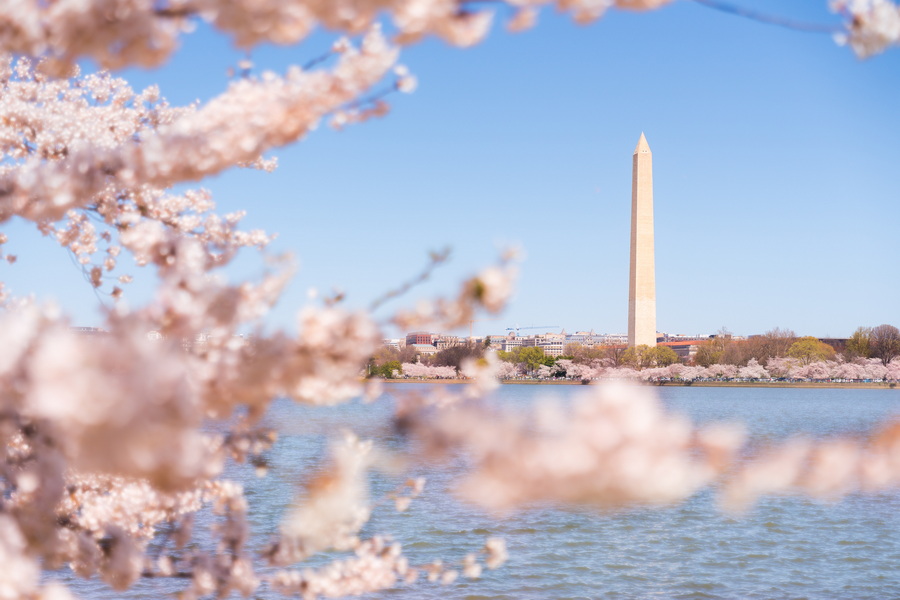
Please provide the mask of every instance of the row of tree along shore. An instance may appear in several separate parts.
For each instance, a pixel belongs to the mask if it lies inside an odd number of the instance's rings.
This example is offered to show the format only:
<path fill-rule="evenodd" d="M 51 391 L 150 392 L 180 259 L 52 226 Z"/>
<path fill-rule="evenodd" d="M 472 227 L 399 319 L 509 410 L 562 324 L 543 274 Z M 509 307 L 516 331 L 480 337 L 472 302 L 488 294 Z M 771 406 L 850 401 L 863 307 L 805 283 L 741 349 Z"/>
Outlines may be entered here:
<path fill-rule="evenodd" d="M 851 381 L 831 380 L 794 380 L 790 379 L 778 380 L 699 380 L 664 379 L 652 381 L 630 380 L 639 385 L 686 387 L 743 387 L 788 388 L 837 389 L 900 389 L 900 382 L 883 380 L 877 381 L 855 380 Z M 549 379 L 520 378 L 500 380 L 500 383 L 506 385 L 588 385 L 612 380 L 585 380 L 553 378 Z M 448 379 L 403 377 L 383 380 L 387 383 L 408 384 L 470 384 L 472 379 L 461 377 Z"/>
<path fill-rule="evenodd" d="M 629 347 L 615 345 L 589 347 L 577 344 L 567 345 L 565 356 L 546 356 L 538 347 L 521 347 L 509 352 L 494 351 L 485 344 L 465 343 L 442 350 L 431 356 L 419 356 L 411 349 L 382 348 L 370 359 L 368 376 L 390 379 L 464 379 L 468 364 L 479 361 L 495 362 L 497 378 L 506 381 L 588 381 L 604 379 L 624 379 L 660 383 L 705 383 L 722 382 L 784 384 L 803 382 L 825 382 L 839 384 L 880 383 L 891 384 L 900 379 L 900 330 L 890 324 L 869 328 L 861 327 L 838 348 L 810 336 L 798 337 L 791 331 L 775 329 L 758 336 L 737 340 L 725 332 L 699 344 L 688 361 L 683 361 L 670 347 Z"/>

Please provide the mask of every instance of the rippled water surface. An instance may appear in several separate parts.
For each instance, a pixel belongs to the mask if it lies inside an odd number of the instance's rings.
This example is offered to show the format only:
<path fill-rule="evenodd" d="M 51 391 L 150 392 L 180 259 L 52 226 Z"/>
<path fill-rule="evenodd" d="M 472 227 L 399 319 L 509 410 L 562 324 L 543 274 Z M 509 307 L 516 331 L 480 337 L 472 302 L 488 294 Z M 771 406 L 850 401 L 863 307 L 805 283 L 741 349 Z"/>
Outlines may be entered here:
<path fill-rule="evenodd" d="M 370 598 L 499 599 L 540 598 L 817 599 L 838 598 L 883 600 L 900 596 L 900 494 L 858 495 L 833 505 L 794 497 L 767 498 L 740 519 L 718 512 L 713 493 L 707 490 L 676 507 L 609 514 L 536 508 L 500 520 L 455 501 L 446 493 L 459 472 L 418 472 L 430 478 L 425 494 L 406 512 L 398 515 L 387 506 L 380 508 L 362 534 L 393 533 L 413 562 L 458 560 L 482 545 L 486 535 L 506 537 L 511 561 L 477 581 L 459 581 L 447 587 L 425 584 L 374 594 Z M 743 421 L 756 441 L 771 441 L 799 433 L 822 437 L 864 432 L 900 411 L 900 390 L 820 390 L 816 389 L 664 387 L 657 390 L 667 406 L 697 422 Z M 324 452 L 328 433 L 345 426 L 391 450 L 405 443 L 387 428 L 391 399 L 371 405 L 355 404 L 315 411 L 286 402 L 277 402 L 268 420 L 281 431 L 269 477 L 256 479 L 241 469 L 232 474 L 246 483 L 255 532 L 264 540 L 277 528 L 278 519 L 303 473 Z M 497 392 L 498 401 L 523 410 L 541 396 L 552 395 L 565 402 L 585 390 L 579 386 L 538 386 L 506 385 Z M 176 589 L 170 582 L 143 582 L 127 595 L 149 599 Z M 74 585 L 82 597 L 123 597 L 103 591 L 90 581 Z M 398 481 L 386 475 L 373 476 L 373 498 L 392 488 Z M 413 384 L 386 385 L 387 397 L 424 388 Z M 259 597 L 275 597 L 262 588 Z"/>

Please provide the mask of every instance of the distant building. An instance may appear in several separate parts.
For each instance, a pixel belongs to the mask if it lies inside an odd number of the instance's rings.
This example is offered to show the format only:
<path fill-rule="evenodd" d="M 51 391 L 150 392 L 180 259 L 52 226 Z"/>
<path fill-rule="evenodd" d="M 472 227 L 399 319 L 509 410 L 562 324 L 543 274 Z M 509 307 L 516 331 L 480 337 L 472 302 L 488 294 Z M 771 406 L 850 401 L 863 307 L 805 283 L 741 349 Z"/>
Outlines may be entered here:
<path fill-rule="evenodd" d="M 536 335 L 534 345 L 542 349 L 545 356 L 558 357 L 563 355 L 566 342 L 566 335 L 563 333 L 559 334 L 550 334 Z"/>
<path fill-rule="evenodd" d="M 709 339 L 710 336 L 703 334 L 690 335 L 684 334 L 678 334 L 660 333 L 658 339 L 661 341 L 681 341 L 704 340 Z"/>
<path fill-rule="evenodd" d="M 394 338 L 392 339 L 383 339 L 383 344 L 384 346 L 400 350 L 406 346 L 405 338 Z"/>
<path fill-rule="evenodd" d="M 588 347 L 593 347 L 597 345 L 602 345 L 602 343 L 599 336 L 592 331 L 590 332 L 577 332 L 573 334 L 566 334 L 566 344 L 576 344 Z"/>
<path fill-rule="evenodd" d="M 510 352 L 516 348 L 523 346 L 523 342 L 525 338 L 513 335 L 512 333 L 507 336 L 502 338 L 498 342 L 500 343 L 502 351 L 506 352 Z"/>
<path fill-rule="evenodd" d="M 407 347 L 413 348 L 417 354 L 424 355 L 431 355 L 436 354 L 438 350 L 437 347 L 431 344 L 407 344 Z"/>
<path fill-rule="evenodd" d="M 682 362 L 687 362 L 691 360 L 697 352 L 699 344 L 703 343 L 704 340 L 686 340 L 662 341 L 658 342 L 657 346 L 665 346 L 671 348 L 678 356 Z"/>
<path fill-rule="evenodd" d="M 541 349 L 545 356 L 559 357 L 563 355 L 566 342 L 566 338 L 565 334 L 543 334 L 529 336 L 522 338 L 518 338 L 521 342 L 521 347 L 537 347 Z"/>
<path fill-rule="evenodd" d="M 828 345 L 832 347 L 835 351 L 839 353 L 843 353 L 846 349 L 849 338 L 818 338 L 819 341 Z"/>
<path fill-rule="evenodd" d="M 591 348 L 599 346 L 618 345 L 627 344 L 627 334 L 611 334 L 607 333 L 599 334 L 592 332 L 577 332 L 573 334 L 566 335 L 566 344 L 577 344 Z"/>
<path fill-rule="evenodd" d="M 506 335 L 487 335 L 481 343 L 489 340 L 490 343 L 488 347 L 497 350 L 504 350 L 503 346 L 503 342 L 506 338 Z"/>
<path fill-rule="evenodd" d="M 628 338 L 627 334 L 604 334 L 605 345 L 623 345 L 627 344 Z"/>
<path fill-rule="evenodd" d="M 433 343 L 436 347 L 438 351 L 457 346 L 466 344 L 467 340 L 457 336 L 445 335 L 436 335 Z"/>
<path fill-rule="evenodd" d="M 577 344 L 591 348 L 604 346 L 623 347 L 627 346 L 628 336 L 622 333 L 598 333 L 582 331 L 567 335 L 564 331 L 560 333 L 549 333 L 524 336 L 519 336 L 512 332 L 505 335 L 497 335 L 464 337 L 426 332 L 416 332 L 408 333 L 405 338 L 383 340 L 384 345 L 398 349 L 407 346 L 413 348 L 417 354 L 432 355 L 442 350 L 459 345 L 469 344 L 484 345 L 489 339 L 491 348 L 508 352 L 523 347 L 536 347 L 541 349 L 545 356 L 555 357 L 564 356 L 568 345 Z M 705 336 L 690 336 L 682 334 L 670 334 L 660 333 L 656 344 L 671 347 L 682 360 L 689 360 L 697 352 L 697 345 L 709 339 Z"/>
<path fill-rule="evenodd" d="M 427 332 L 413 332 L 407 334 L 405 340 L 407 346 L 418 345 L 432 345 L 438 335 Z"/>

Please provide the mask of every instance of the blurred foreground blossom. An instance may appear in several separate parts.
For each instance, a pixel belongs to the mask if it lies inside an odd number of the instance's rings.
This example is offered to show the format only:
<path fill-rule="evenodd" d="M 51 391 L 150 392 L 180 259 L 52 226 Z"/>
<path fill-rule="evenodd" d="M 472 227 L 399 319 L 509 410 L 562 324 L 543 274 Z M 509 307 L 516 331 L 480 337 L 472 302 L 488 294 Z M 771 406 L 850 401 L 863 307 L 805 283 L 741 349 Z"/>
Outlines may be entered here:
<path fill-rule="evenodd" d="M 799 493 L 826 500 L 836 500 L 850 493 L 882 491 L 900 486 L 900 421 L 894 421 L 885 425 L 869 437 L 860 439 L 838 439 L 818 441 L 798 437 L 776 446 L 764 449 L 758 456 L 741 464 L 726 485 L 722 499 L 723 506 L 730 510 L 747 510 L 760 496 L 778 493 Z"/>
<path fill-rule="evenodd" d="M 282 565 L 298 562 L 321 551 L 331 549 L 344 550 L 352 548 L 360 542 L 356 535 L 369 518 L 367 471 L 372 462 L 372 443 L 360 441 L 348 432 L 342 442 L 333 445 L 329 463 L 305 487 L 306 494 L 299 507 L 289 514 L 282 527 L 281 538 L 270 551 L 274 563 Z"/>
<path fill-rule="evenodd" d="M 414 92 L 418 80 L 398 63 L 401 47 L 434 35 L 460 47 L 477 43 L 490 33 L 496 3 L 516 9 L 511 29 L 531 28 L 544 5 L 554 5 L 581 23 L 597 19 L 611 9 L 652 10 L 667 0 L 518 0 L 486 4 L 452 0 L 238 0 L 0 0 L 0 225 L 23 219 L 68 253 L 92 289 L 111 298 L 98 329 L 86 336 L 73 332 L 63 310 L 16 297 L 0 282 L 0 598 L 68 599 L 68 591 L 41 574 L 68 564 L 78 577 L 98 577 L 116 591 L 131 587 L 141 576 L 178 578 L 181 599 L 254 595 L 261 586 L 306 599 L 361 594 L 423 579 L 449 585 L 461 574 L 473 578 L 507 560 L 506 546 L 496 537 L 458 563 L 435 560 L 425 566 L 411 566 L 399 543 L 385 535 L 359 536 L 371 513 L 367 476 L 375 448 L 348 433 L 316 471 L 307 474 L 301 500 L 264 557 L 250 555 L 248 503 L 241 485 L 222 477 L 227 460 L 248 464 L 265 474 L 267 453 L 277 436 L 259 423 L 273 399 L 286 398 L 312 406 L 332 405 L 363 394 L 362 371 L 383 337 L 372 313 L 347 309 L 335 299 L 298 308 L 297 331 L 268 331 L 264 322 L 291 276 L 290 262 L 272 258 L 258 277 L 231 282 L 221 272 L 245 249 L 266 250 L 274 235 L 242 228 L 243 211 L 218 214 L 210 192 L 183 186 L 235 168 L 274 169 L 278 161 L 266 153 L 302 139 L 326 120 L 342 127 L 388 113 L 387 92 Z M 647 388 L 593 388 L 568 411 L 547 404 L 530 415 L 493 412 L 478 402 L 515 369 L 489 355 L 462 368 L 475 383 L 462 392 L 440 389 L 398 404 L 398 429 L 414 432 L 436 458 L 462 450 L 473 466 L 460 491 L 493 510 L 510 510 L 535 502 L 606 507 L 675 502 L 728 474 L 727 502 L 746 505 L 760 494 L 791 490 L 827 497 L 900 483 L 900 427 L 890 426 L 869 440 L 794 441 L 739 462 L 740 431 L 724 426 L 698 428 L 664 412 Z M 107 68 L 161 65 L 202 21 L 246 49 L 265 43 L 294 44 L 324 27 L 342 36 L 321 59 L 274 74 L 242 61 L 241 75 L 210 101 L 175 108 L 152 86 L 136 92 L 123 78 L 80 70 L 93 62 Z M 511 298 L 517 270 L 509 256 L 462 283 L 457 294 L 398 310 L 389 322 L 402 328 L 467 326 L 480 313 L 498 314 Z M 897 44 L 900 28 L 897 5 L 886 0 L 849 0 L 833 3 L 846 22 L 843 39 L 862 57 Z M 633 379 L 673 376 L 688 380 L 710 374 L 764 376 L 761 366 L 675 367 L 641 372 L 600 363 L 562 367 L 587 380 L 601 373 Z M 772 360 L 767 373 L 888 376 L 891 365 L 803 365 Z M 153 284 L 152 300 L 131 309 L 124 287 L 141 278 Z M 390 504 L 403 511 L 422 490 L 422 479 L 410 478 Z M 343 552 L 314 569 L 294 565 L 328 549 Z M 17 256 L 5 251 L 17 241 L 2 233 L 3 259 L 12 266 Z M 195 535 L 195 516 L 205 510 L 211 526 Z M 144 277 L 121 271 L 128 255 Z M 404 363 L 403 372 L 424 374 L 424 366 Z"/>
<path fill-rule="evenodd" d="M 836 34 L 836 40 L 842 44 L 849 44 L 858 56 L 864 58 L 880 53 L 892 46 L 900 44 L 900 7 L 888 0 L 834 0 L 830 3 L 833 11 L 847 15 L 850 21 L 846 33 Z"/>
<path fill-rule="evenodd" d="M 722 473 L 744 441 L 741 429 L 720 426 L 696 429 L 685 419 L 665 413 L 650 389 L 619 384 L 593 386 L 568 409 L 547 402 L 527 414 L 511 412 L 488 412 L 482 406 L 456 405 L 436 413 L 427 411 L 411 428 L 432 456 L 459 450 L 471 461 L 471 470 L 460 485 L 460 494 L 481 505 L 496 510 L 507 510 L 536 502 L 547 501 L 569 505 L 590 505 L 602 508 L 617 508 L 637 504 L 664 504 L 682 500 Z"/>

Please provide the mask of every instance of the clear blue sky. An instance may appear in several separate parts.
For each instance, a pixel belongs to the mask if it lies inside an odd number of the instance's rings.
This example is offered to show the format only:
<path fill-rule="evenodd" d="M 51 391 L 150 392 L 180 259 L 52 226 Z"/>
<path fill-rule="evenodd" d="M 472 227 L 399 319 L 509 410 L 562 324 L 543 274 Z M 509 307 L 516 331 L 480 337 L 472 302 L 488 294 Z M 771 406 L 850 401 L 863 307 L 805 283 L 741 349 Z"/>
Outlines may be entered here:
<path fill-rule="evenodd" d="M 900 324 L 898 249 L 900 153 L 900 49 L 861 62 L 827 36 L 796 32 L 724 14 L 684 0 L 652 13 L 613 12 L 587 28 L 546 11 L 535 30 L 515 36 L 497 27 L 485 43 L 465 51 L 432 40 L 405 50 L 403 60 L 419 78 L 420 88 L 410 96 L 393 96 L 390 116 L 336 133 L 324 127 L 294 146 L 275 152 L 281 163 L 276 173 L 231 172 L 204 182 L 223 210 L 248 209 L 247 225 L 280 232 L 272 251 L 294 253 L 301 267 L 270 323 L 290 328 L 309 287 L 345 290 L 350 306 L 362 306 L 419 271 L 429 250 L 452 246 L 453 262 L 405 300 L 451 291 L 463 277 L 492 262 L 502 247 L 516 244 L 526 252 L 515 297 L 504 316 L 475 323 L 475 334 L 496 334 L 513 325 L 557 325 L 569 331 L 625 332 L 627 305 L 631 154 L 642 130 L 654 154 L 658 328 L 671 333 L 712 333 L 724 326 L 736 334 L 760 333 L 777 326 L 805 335 L 847 336 L 859 325 Z M 16 226 L 9 233 L 21 262 L 0 268 L 13 292 L 58 298 L 84 326 L 95 322 L 96 298 L 63 251 Z M 244 55 L 231 49 L 227 39 L 200 28 L 163 70 L 125 72 L 136 88 L 156 82 L 173 103 L 210 99 L 227 86 L 226 70 Z M 297 48 L 258 48 L 251 56 L 257 68 L 281 71 L 292 62 L 302 63 L 328 47 L 330 38 L 318 36 Z M 835 23 L 824 1 L 743 2 L 774 14 L 823 23 Z M 233 275 L 258 272 L 258 262 L 240 262 Z M 130 301 L 140 304 L 147 286 L 136 283 Z"/>

